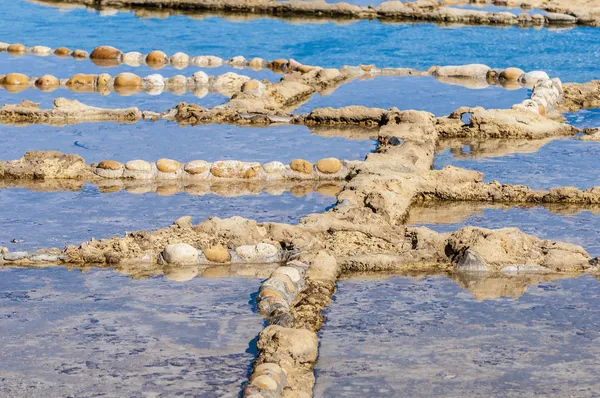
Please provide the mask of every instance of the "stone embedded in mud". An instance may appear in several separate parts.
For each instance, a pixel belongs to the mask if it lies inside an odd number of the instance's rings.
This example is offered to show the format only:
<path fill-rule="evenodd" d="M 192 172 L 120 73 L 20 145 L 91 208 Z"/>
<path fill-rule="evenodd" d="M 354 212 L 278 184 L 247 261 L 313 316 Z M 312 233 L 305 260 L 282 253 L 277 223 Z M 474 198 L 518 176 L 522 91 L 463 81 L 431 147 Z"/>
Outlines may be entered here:
<path fill-rule="evenodd" d="M 468 64 L 470 65 L 452 66 L 445 66 L 435 69 L 431 74 L 435 76 L 450 77 L 461 77 L 477 79 L 485 79 L 488 72 L 491 68 L 486 65 L 480 64 Z"/>
<path fill-rule="evenodd" d="M 250 69 L 258 70 L 264 68 L 267 64 L 267 63 L 264 59 L 255 57 L 248 62 L 248 67 L 252 68 Z"/>
<path fill-rule="evenodd" d="M 488 270 L 488 266 L 486 263 L 476 251 L 469 249 L 467 249 L 460 258 L 457 263 L 456 267 L 457 271 L 479 272 L 483 272 Z"/>
<path fill-rule="evenodd" d="M 109 170 L 119 170 L 123 168 L 123 166 L 120 162 L 111 160 L 104 160 L 99 163 L 97 167 L 102 169 Z"/>
<path fill-rule="evenodd" d="M 297 283 L 301 280 L 303 276 L 299 270 L 297 268 L 289 266 L 281 266 L 283 267 L 279 267 L 273 272 L 274 273 L 270 276 L 275 277 L 279 275 L 285 275 L 290 278 L 291 282 Z"/>
<path fill-rule="evenodd" d="M 122 62 L 127 65 L 135 67 L 140 66 L 144 63 L 144 56 L 142 53 L 138 52 L 129 52 L 124 54 L 122 58 Z"/>
<path fill-rule="evenodd" d="M 44 75 L 36 80 L 35 82 L 35 86 L 38 87 L 42 89 L 51 88 L 55 88 L 59 86 L 59 80 L 55 77 L 51 75 Z"/>
<path fill-rule="evenodd" d="M 114 87 L 142 87 L 142 81 L 141 77 L 129 72 L 125 72 L 116 76 L 114 83 Z"/>
<path fill-rule="evenodd" d="M 236 56 L 232 58 L 227 62 L 232 66 L 235 67 L 242 67 L 246 66 L 247 62 L 246 58 L 242 56 Z"/>
<path fill-rule="evenodd" d="M 89 58 L 89 53 L 83 50 L 77 49 L 72 52 L 71 55 L 74 58 L 80 60 Z"/>
<path fill-rule="evenodd" d="M 185 53 L 182 52 L 178 52 L 171 56 L 171 57 L 170 61 L 172 66 L 173 66 L 178 69 L 181 69 L 187 67 L 190 63 L 190 56 Z"/>
<path fill-rule="evenodd" d="M 52 53 L 52 49 L 50 47 L 44 46 L 34 46 L 30 48 L 30 52 L 35 55 L 42 56 L 47 56 L 51 54 Z"/>
<path fill-rule="evenodd" d="M 17 73 L 10 73 L 4 77 L 4 84 L 9 86 L 14 85 L 23 85 L 27 86 L 29 83 L 29 77 L 23 74 Z"/>
<path fill-rule="evenodd" d="M 243 162 L 235 160 L 226 160 L 222 161 L 218 161 L 213 163 L 210 170 L 211 174 L 216 177 L 227 178 L 242 178 L 245 172 L 246 164 Z"/>
<path fill-rule="evenodd" d="M 224 61 L 220 58 L 215 56 L 197 56 L 199 57 L 195 57 L 192 61 L 195 66 L 204 67 L 218 67 L 222 65 Z"/>
<path fill-rule="evenodd" d="M 126 163 L 125 166 L 126 169 L 131 171 L 144 172 L 151 172 L 152 170 L 152 166 L 149 162 L 142 160 L 131 160 Z"/>
<path fill-rule="evenodd" d="M 218 263 L 225 263 L 231 261 L 231 256 L 229 252 L 225 247 L 221 246 L 212 246 L 214 247 L 208 248 L 203 251 L 204 255 L 208 261 Z"/>
<path fill-rule="evenodd" d="M 196 161 L 191 161 L 186 164 L 184 168 L 184 170 L 188 173 L 192 175 L 197 175 L 205 173 L 209 168 L 209 163 L 203 160 L 194 160 Z"/>
<path fill-rule="evenodd" d="M 91 75 L 81 74 L 76 74 L 69 79 L 66 84 L 67 87 L 75 86 L 84 86 L 91 85 L 93 86 L 95 82 L 95 76 L 90 74 Z"/>
<path fill-rule="evenodd" d="M 146 62 L 150 67 L 155 68 L 161 68 L 167 64 L 168 60 L 167 55 L 163 52 L 158 50 L 154 50 L 149 53 L 146 57 Z"/>
<path fill-rule="evenodd" d="M 301 159 L 294 159 L 290 164 L 290 168 L 294 171 L 305 174 L 312 174 L 313 170 L 313 165 L 309 162 L 307 160 Z"/>
<path fill-rule="evenodd" d="M 259 89 L 260 85 L 260 82 L 257 80 L 253 79 L 246 82 L 242 85 L 241 90 L 243 92 L 255 91 Z"/>
<path fill-rule="evenodd" d="M 20 43 L 13 43 L 8 46 L 7 51 L 8 52 L 12 54 L 23 54 L 25 53 L 27 49 L 26 46 Z"/>
<path fill-rule="evenodd" d="M 276 175 L 283 176 L 287 170 L 285 165 L 281 162 L 277 161 L 273 161 L 263 165 L 263 170 L 270 175 Z"/>
<path fill-rule="evenodd" d="M 539 81 L 550 80 L 550 78 L 546 72 L 542 71 L 533 71 L 525 73 L 521 76 L 520 81 L 523 84 L 528 86 L 532 86 L 539 82 Z"/>
<path fill-rule="evenodd" d="M 254 262 L 256 263 L 261 262 L 274 261 L 275 257 L 277 257 L 280 251 L 273 245 L 265 243 L 259 243 L 255 245 L 246 245 L 240 246 L 235 249 L 236 253 L 246 262 Z"/>
<path fill-rule="evenodd" d="M 111 77 L 109 74 L 105 73 L 98 75 L 96 79 L 96 83 L 99 88 L 107 87 L 110 81 Z"/>
<path fill-rule="evenodd" d="M 162 158 L 164 159 L 159 159 L 156 163 L 157 168 L 160 172 L 167 173 L 175 173 L 179 170 L 180 164 L 180 163 L 174 160 L 168 159 L 166 159 Z"/>
<path fill-rule="evenodd" d="M 343 167 L 342 163 L 339 159 L 335 158 L 326 158 L 318 161 L 316 165 L 317 169 L 322 173 L 327 174 L 335 174 L 341 171 L 342 167 Z"/>
<path fill-rule="evenodd" d="M 208 85 L 209 80 L 209 76 L 204 72 L 202 71 L 198 71 L 200 72 L 197 72 L 192 75 L 192 79 L 193 83 L 197 86 L 203 86 Z"/>
<path fill-rule="evenodd" d="M 167 245 L 164 249 L 161 254 L 162 258 L 166 263 L 171 264 L 194 264 L 198 262 L 199 254 L 197 249 L 190 245 L 185 243 L 179 243 Z"/>
<path fill-rule="evenodd" d="M 60 47 L 56 49 L 55 48 L 54 54 L 59 57 L 66 57 L 70 56 L 72 52 L 73 51 L 68 48 L 64 47 Z"/>
<path fill-rule="evenodd" d="M 120 59 L 123 54 L 120 50 L 111 46 L 100 46 L 95 48 L 90 55 L 91 60 L 92 59 L 109 60 Z"/>
<path fill-rule="evenodd" d="M 277 390 L 278 386 L 278 384 L 274 379 L 267 375 L 259 375 L 252 381 L 252 385 L 253 385 L 260 389 L 264 389 L 266 390 L 273 391 Z"/>
<path fill-rule="evenodd" d="M 500 79 L 508 80 L 513 81 L 519 80 L 519 79 L 524 73 L 525 72 L 521 69 L 513 67 L 511 67 L 502 71 L 499 76 Z"/>

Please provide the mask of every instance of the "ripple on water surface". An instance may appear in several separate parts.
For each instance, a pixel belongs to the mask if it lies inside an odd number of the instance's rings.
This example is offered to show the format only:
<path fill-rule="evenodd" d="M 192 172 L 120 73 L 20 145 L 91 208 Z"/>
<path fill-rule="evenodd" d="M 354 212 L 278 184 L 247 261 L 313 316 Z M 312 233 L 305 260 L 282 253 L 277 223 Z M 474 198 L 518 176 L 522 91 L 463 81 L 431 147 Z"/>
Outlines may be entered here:
<path fill-rule="evenodd" d="M 427 68 L 433 65 L 445 65 L 471 63 L 484 63 L 496 68 L 515 66 L 527 70 L 546 69 L 551 76 L 557 76 L 566 81 L 587 81 L 597 77 L 596 72 L 600 56 L 597 44 L 597 28 L 583 27 L 563 30 L 510 27 L 471 26 L 467 27 L 442 27 L 431 24 L 385 24 L 378 21 L 366 21 L 335 23 L 320 19 L 317 24 L 307 24 L 298 19 L 292 23 L 286 20 L 263 18 L 235 21 L 209 16 L 194 19 L 179 15 L 161 19 L 158 13 L 152 18 L 137 18 L 134 12 L 120 12 L 109 15 L 102 15 L 95 11 L 75 8 L 68 12 L 61 12 L 57 8 L 21 1 L 12 1 L 2 7 L 5 20 L 18 20 L 18 24 L 0 24 L 0 35 L 4 41 L 22 42 L 28 45 L 67 46 L 73 48 L 82 48 L 88 51 L 101 44 L 115 45 L 125 51 L 148 52 L 158 48 L 170 54 L 181 51 L 191 54 L 211 54 L 226 58 L 241 54 L 247 58 L 258 56 L 266 59 L 293 58 L 305 64 L 333 67 L 374 63 L 380 66 Z"/>
<path fill-rule="evenodd" d="M 0 364 L 3 381 L 0 386 L 0 396 L 96 396 L 181 395 L 190 393 L 205 397 L 237 396 L 257 351 L 253 341 L 263 326 L 263 318 L 252 311 L 251 295 L 259 289 L 260 279 L 215 279 L 196 278 L 185 283 L 171 282 L 160 276 L 145 280 L 134 280 L 110 271 L 93 270 L 85 274 L 62 269 L 0 269 L 0 339 L 3 349 L 3 359 Z"/>
<path fill-rule="evenodd" d="M 343 280 L 339 282 L 334 300 L 326 312 L 327 320 L 321 332 L 319 359 L 316 369 L 315 397 L 343 396 L 348 397 L 381 396 L 451 396 L 470 397 L 493 396 L 564 396 L 593 397 L 600 387 L 597 373 L 600 350 L 595 342 L 600 338 L 600 291 L 597 280 L 589 275 L 578 278 L 535 283 L 518 299 L 506 298 L 477 302 L 472 293 L 461 290 L 454 282 L 442 277 L 429 277 L 418 280 L 397 277 L 381 280 Z M 505 279 L 497 281 L 501 295 L 519 296 L 519 282 Z M 473 290 L 479 281 L 461 282 Z M 491 282 L 482 288 L 494 288 Z"/>
<path fill-rule="evenodd" d="M 492 86 L 476 89 L 441 82 L 429 76 L 403 76 L 395 77 L 383 76 L 370 79 L 358 79 L 343 84 L 332 92 L 324 95 L 315 94 L 311 99 L 294 112 L 298 114 L 307 113 L 316 108 L 331 107 L 336 108 L 352 105 L 358 105 L 388 109 L 394 107 L 404 110 L 412 109 L 428 111 L 438 116 L 447 115 L 461 106 L 482 106 L 489 109 L 507 108 L 528 98 L 530 94 L 526 88 L 521 88 L 517 90 L 507 90 L 499 86 Z"/>

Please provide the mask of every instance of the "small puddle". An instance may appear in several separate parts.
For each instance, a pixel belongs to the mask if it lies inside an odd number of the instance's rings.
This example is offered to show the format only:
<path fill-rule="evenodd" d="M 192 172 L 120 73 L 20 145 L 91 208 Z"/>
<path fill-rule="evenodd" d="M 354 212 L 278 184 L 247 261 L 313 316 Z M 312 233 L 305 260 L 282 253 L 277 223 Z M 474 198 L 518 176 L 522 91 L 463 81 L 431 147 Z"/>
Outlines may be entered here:
<path fill-rule="evenodd" d="M 259 289 L 261 279 L 229 278 L 212 279 L 195 278 L 185 283 L 172 282 L 160 276 L 144 280 L 135 280 L 108 270 L 92 270 L 84 274 L 59 268 L 47 269 L 0 269 L 0 338 L 2 350 L 0 395 L 6 396 L 38 396 L 181 396 L 191 394 L 206 397 L 237 396 L 256 353 L 254 340 L 263 327 L 263 318 L 253 311 L 252 295 Z"/>
<path fill-rule="evenodd" d="M 535 189 L 547 189 L 564 186 L 575 186 L 581 189 L 587 189 L 596 186 L 600 186 L 600 175 L 597 171 L 597 160 L 600 155 L 600 147 L 599 143 L 582 141 L 573 139 L 517 140 L 491 140 L 471 142 L 458 140 L 440 143 L 441 152 L 436 155 L 434 169 L 441 169 L 448 165 L 484 172 L 484 181 L 491 181 L 496 180 L 504 184 L 523 184 Z"/>
<path fill-rule="evenodd" d="M 316 365 L 315 397 L 405 396 L 410 397 L 433 396 L 472 397 L 489 396 L 564 396 L 593 397 L 600 387 L 597 375 L 600 353 L 597 342 L 600 338 L 600 291 L 597 279 L 591 276 L 556 280 L 552 277 L 478 279 L 455 277 L 456 283 L 445 277 L 425 277 L 416 280 L 404 277 L 375 277 L 368 280 L 358 276 L 354 279 L 340 280 L 333 303 L 325 312 L 326 322 L 320 333 L 319 360 Z"/>
<path fill-rule="evenodd" d="M 353 105 L 358 105 L 388 109 L 396 107 L 402 110 L 407 110 L 411 109 L 428 111 L 438 116 L 445 116 L 462 106 L 482 106 L 489 109 L 499 109 L 509 108 L 514 104 L 529 98 L 529 90 L 522 88 L 515 90 L 507 90 L 499 86 L 490 86 L 474 89 L 452 84 L 443 83 L 430 76 L 403 76 L 395 77 L 384 76 L 371 79 L 358 79 L 343 84 L 332 92 L 325 95 L 315 94 L 310 100 L 293 112 L 298 114 L 307 113 L 316 108 L 331 107 L 336 108 Z"/>

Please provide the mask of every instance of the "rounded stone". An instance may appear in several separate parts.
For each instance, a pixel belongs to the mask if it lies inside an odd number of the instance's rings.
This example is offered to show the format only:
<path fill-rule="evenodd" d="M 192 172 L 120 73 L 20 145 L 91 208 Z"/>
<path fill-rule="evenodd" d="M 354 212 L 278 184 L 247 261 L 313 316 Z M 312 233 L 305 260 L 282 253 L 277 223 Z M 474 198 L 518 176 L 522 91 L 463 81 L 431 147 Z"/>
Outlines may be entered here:
<path fill-rule="evenodd" d="M 4 84 L 7 85 L 23 85 L 27 86 L 29 83 L 29 79 L 26 75 L 18 73 L 10 73 L 4 77 Z"/>
<path fill-rule="evenodd" d="M 56 49 L 55 48 L 54 54 L 59 57 L 66 57 L 70 56 L 72 52 L 73 51 L 68 48 L 64 47 L 60 47 Z"/>
<path fill-rule="evenodd" d="M 55 76 L 49 75 L 44 75 L 36 80 L 35 82 L 35 86 L 38 87 L 56 87 L 59 85 L 59 81 Z"/>
<path fill-rule="evenodd" d="M 260 173 L 261 169 L 261 165 L 258 163 L 254 163 L 246 165 L 247 166 L 243 172 L 242 177 L 246 179 L 254 178 L 258 176 Z"/>
<path fill-rule="evenodd" d="M 525 73 L 520 79 L 521 82 L 528 85 L 533 85 L 540 81 L 550 80 L 549 76 L 546 72 L 542 71 L 530 71 L 532 72 Z"/>
<path fill-rule="evenodd" d="M 510 80 L 518 80 L 524 73 L 524 71 L 518 68 L 512 67 L 511 67 L 504 70 L 500 73 L 500 77 L 501 79 Z"/>
<path fill-rule="evenodd" d="M 183 75 L 176 75 L 169 78 L 168 77 L 167 84 L 170 87 L 187 87 L 187 78 Z"/>
<path fill-rule="evenodd" d="M 322 173 L 327 174 L 335 174 L 341 171 L 342 167 L 342 163 L 339 159 L 335 158 L 326 158 L 318 161 L 316 165 L 318 170 Z"/>
<path fill-rule="evenodd" d="M 142 53 L 138 52 L 129 52 L 124 54 L 121 61 L 127 65 L 137 67 L 137 66 L 141 66 L 143 64 L 144 56 Z"/>
<path fill-rule="evenodd" d="M 254 372 L 255 374 L 259 374 L 267 372 L 272 372 L 281 374 L 283 372 L 282 368 L 278 365 L 274 363 L 263 363 L 255 367 Z"/>
<path fill-rule="evenodd" d="M 52 49 L 50 47 L 42 46 L 34 46 L 30 48 L 31 53 L 35 55 L 42 56 L 46 56 L 51 54 L 52 53 Z"/>
<path fill-rule="evenodd" d="M 112 160 L 104 160 L 99 163 L 97 167 L 102 169 L 109 170 L 119 170 L 123 168 L 123 166 L 120 162 Z"/>
<path fill-rule="evenodd" d="M 277 390 L 278 386 L 277 382 L 270 377 L 266 375 L 260 375 L 253 380 L 252 385 L 260 389 L 269 390 L 269 391 L 273 391 Z"/>
<path fill-rule="evenodd" d="M 300 271 L 293 267 L 283 266 L 278 268 L 274 271 L 272 275 L 273 277 L 279 275 L 284 275 L 288 276 L 291 280 L 291 281 L 295 283 L 299 282 L 302 278 Z"/>
<path fill-rule="evenodd" d="M 71 55 L 73 58 L 81 60 L 82 59 L 87 59 L 89 56 L 88 52 L 85 52 L 87 51 L 77 49 L 72 52 Z"/>
<path fill-rule="evenodd" d="M 142 87 L 142 78 L 132 73 L 124 72 L 115 77 L 114 84 L 115 87 Z"/>
<path fill-rule="evenodd" d="M 261 288 L 261 289 L 258 295 L 260 298 L 271 297 L 276 298 L 283 299 L 282 291 L 281 293 L 280 291 L 274 289 L 268 288 Z"/>
<path fill-rule="evenodd" d="M 288 64 L 288 60 L 286 59 L 276 59 L 269 64 L 270 68 L 274 69 L 275 70 L 281 70 Z"/>
<path fill-rule="evenodd" d="M 231 256 L 227 249 L 222 246 L 212 246 L 214 247 L 208 248 L 203 251 L 204 255 L 208 261 L 218 263 L 225 263 L 231 261 Z"/>
<path fill-rule="evenodd" d="M 223 161 L 218 161 L 213 163 L 210 170 L 212 175 L 223 178 L 240 178 L 244 170 L 244 162 L 233 160 L 227 160 Z"/>
<path fill-rule="evenodd" d="M 167 173 L 176 173 L 179 169 L 180 164 L 177 161 L 163 158 L 164 159 L 159 159 L 156 163 L 157 168 L 160 172 Z"/>
<path fill-rule="evenodd" d="M 284 174 L 286 170 L 286 166 L 281 162 L 277 161 L 273 161 L 263 165 L 263 168 L 267 174 L 277 174 L 282 175 Z"/>
<path fill-rule="evenodd" d="M 124 54 L 119 50 L 111 46 L 100 46 L 95 48 L 90 55 L 90 59 L 110 60 L 119 59 Z"/>
<path fill-rule="evenodd" d="M 91 75 L 81 74 L 76 74 L 69 79 L 66 84 L 68 86 L 92 85 L 94 84 L 95 76 L 90 74 Z"/>
<path fill-rule="evenodd" d="M 209 165 L 209 163 L 203 160 L 194 160 L 196 161 L 191 161 L 186 164 L 184 168 L 184 170 L 188 173 L 192 175 L 196 175 L 204 173 L 208 169 Z"/>
<path fill-rule="evenodd" d="M 200 71 L 193 74 L 192 79 L 195 85 L 198 86 L 204 85 L 208 85 L 209 80 L 209 76 L 204 72 Z"/>
<path fill-rule="evenodd" d="M 151 66 L 164 66 L 167 62 L 167 55 L 163 52 L 158 50 L 154 50 L 149 53 L 146 57 L 146 63 Z"/>
<path fill-rule="evenodd" d="M 194 65 L 201 67 L 218 67 L 222 65 L 224 61 L 220 58 L 215 56 L 197 56 L 199 57 L 195 57 L 192 61 Z"/>
<path fill-rule="evenodd" d="M 294 171 L 305 174 L 312 174 L 313 168 L 312 164 L 306 160 L 302 159 L 294 159 L 290 164 L 290 168 Z"/>
<path fill-rule="evenodd" d="M 253 58 L 248 62 L 248 66 L 252 69 L 257 70 L 262 69 L 265 65 L 266 63 L 264 59 L 260 58 Z"/>
<path fill-rule="evenodd" d="M 231 65 L 235 67 L 242 67 L 246 65 L 247 64 L 247 60 L 242 56 L 237 56 L 232 58 L 227 62 Z"/>
<path fill-rule="evenodd" d="M 15 43 L 8 46 L 7 51 L 8 52 L 12 54 L 23 54 L 25 53 L 27 49 L 26 46 L 20 43 Z"/>
<path fill-rule="evenodd" d="M 172 56 L 170 60 L 171 64 L 175 67 L 186 67 L 189 65 L 190 61 L 190 56 L 185 53 L 181 52 L 177 52 Z"/>
<path fill-rule="evenodd" d="M 152 171 L 152 166 L 149 162 L 142 160 L 131 160 L 133 161 L 128 161 L 125 165 L 126 170 L 141 172 L 148 172 L 148 173 Z"/>
<path fill-rule="evenodd" d="M 147 75 L 143 80 L 143 81 L 147 86 L 149 88 L 159 88 L 161 89 L 165 87 L 165 80 L 162 75 L 158 74 Z"/>
<path fill-rule="evenodd" d="M 175 244 L 171 244 L 166 246 L 162 252 L 162 258 L 169 264 L 192 264 L 198 261 L 199 254 L 197 249 L 190 245 L 185 243 L 179 243 Z"/>
<path fill-rule="evenodd" d="M 106 87 L 108 84 L 111 78 L 112 77 L 108 74 L 104 73 L 97 76 L 97 80 L 96 80 L 98 88 L 99 87 Z"/>
<path fill-rule="evenodd" d="M 259 262 L 268 260 L 278 255 L 279 251 L 274 245 L 265 243 L 259 243 L 255 245 L 246 245 L 240 246 L 236 248 L 236 252 L 244 261 L 249 262 Z"/>

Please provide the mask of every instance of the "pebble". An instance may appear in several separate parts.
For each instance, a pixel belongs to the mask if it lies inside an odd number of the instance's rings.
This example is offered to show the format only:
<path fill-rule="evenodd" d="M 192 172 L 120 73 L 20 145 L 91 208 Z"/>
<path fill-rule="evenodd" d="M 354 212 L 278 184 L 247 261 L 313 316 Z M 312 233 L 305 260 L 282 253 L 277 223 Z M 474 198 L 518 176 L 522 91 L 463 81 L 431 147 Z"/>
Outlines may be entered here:
<path fill-rule="evenodd" d="M 342 170 L 342 163 L 339 159 L 335 158 L 326 158 L 318 161 L 316 165 L 317 169 L 322 173 L 327 174 L 336 174 Z"/>
<path fill-rule="evenodd" d="M 209 80 L 209 76 L 204 72 L 203 71 L 199 71 L 199 72 L 194 73 L 192 77 L 192 80 L 196 86 L 201 86 L 208 85 Z"/>
<path fill-rule="evenodd" d="M 246 58 L 242 56 L 237 56 L 232 58 L 227 62 L 234 67 L 242 67 L 246 66 L 247 62 Z"/>
<path fill-rule="evenodd" d="M 166 159 L 162 158 L 164 159 L 159 159 L 156 163 L 157 168 L 160 172 L 167 173 L 176 173 L 179 169 L 180 163 L 174 160 L 168 159 Z"/>
<path fill-rule="evenodd" d="M 188 173 L 192 175 L 196 175 L 205 173 L 209 168 L 209 163 L 203 160 L 196 160 L 187 163 L 184 168 L 184 170 Z"/>
<path fill-rule="evenodd" d="M 23 54 L 26 52 L 27 48 L 23 44 L 19 43 L 12 43 L 14 44 L 10 44 L 7 49 L 8 52 L 14 54 Z"/>
<path fill-rule="evenodd" d="M 268 391 L 273 391 L 277 390 L 278 386 L 277 382 L 270 377 L 266 375 L 260 375 L 253 380 L 252 385 L 253 385 L 261 389 L 270 390 Z"/>
<path fill-rule="evenodd" d="M 161 68 L 166 65 L 168 61 L 167 59 L 167 55 L 163 52 L 158 50 L 155 50 L 151 52 L 146 56 L 146 62 L 148 65 L 154 69 L 159 68 Z"/>
<path fill-rule="evenodd" d="M 72 52 L 73 51 L 68 48 L 64 47 L 60 47 L 56 49 L 55 48 L 54 54 L 59 57 L 66 57 L 70 56 Z"/>
<path fill-rule="evenodd" d="M 10 73 L 4 77 L 4 84 L 7 85 L 23 85 L 27 86 L 29 83 L 29 77 L 23 74 L 17 73 Z"/>
<path fill-rule="evenodd" d="M 144 56 L 142 53 L 138 52 L 129 52 L 125 54 L 124 53 L 122 60 L 122 62 L 126 64 L 127 65 L 135 67 L 140 66 L 144 63 Z"/>
<path fill-rule="evenodd" d="M 94 85 L 95 76 L 93 75 L 80 74 L 76 74 L 69 79 L 66 84 L 68 86 Z"/>
<path fill-rule="evenodd" d="M 290 164 L 290 168 L 294 171 L 305 174 L 312 174 L 313 168 L 312 164 L 309 162 L 303 159 L 294 159 Z"/>
<path fill-rule="evenodd" d="M 500 73 L 500 79 L 503 79 L 513 81 L 517 80 L 524 74 L 524 70 L 517 68 L 511 67 L 504 70 Z"/>
<path fill-rule="evenodd" d="M 36 87 L 40 87 L 44 88 L 51 87 L 58 87 L 59 83 L 59 80 L 55 77 L 51 75 L 44 75 L 36 80 L 35 83 Z"/>
<path fill-rule="evenodd" d="M 266 64 L 267 64 L 265 60 L 261 58 L 252 58 L 248 63 L 248 67 L 253 68 L 251 69 L 258 70 L 264 68 Z"/>
<path fill-rule="evenodd" d="M 243 176 L 244 169 L 245 163 L 240 161 L 234 160 L 225 160 L 223 161 L 218 161 L 213 163 L 210 170 L 211 174 L 216 177 L 225 178 L 239 178 Z"/>
<path fill-rule="evenodd" d="M 156 88 L 163 89 L 165 86 L 165 80 L 162 75 L 158 74 L 147 75 L 143 80 L 143 83 L 149 88 Z"/>
<path fill-rule="evenodd" d="M 77 49 L 79 50 L 74 50 L 71 54 L 72 57 L 79 60 L 90 58 L 88 52 L 81 50 Z"/>
<path fill-rule="evenodd" d="M 95 48 L 90 55 L 90 59 L 98 59 L 107 60 L 120 59 L 123 54 L 121 51 L 111 46 L 100 46 Z"/>
<path fill-rule="evenodd" d="M 105 73 L 104 73 L 97 76 L 96 83 L 98 87 L 105 87 L 109 84 L 111 77 L 109 74 Z"/>
<path fill-rule="evenodd" d="M 119 170 L 123 168 L 123 166 L 120 162 L 112 160 L 104 160 L 99 163 L 97 167 L 102 169 L 109 170 Z"/>
<path fill-rule="evenodd" d="M 208 261 L 218 263 L 225 263 L 231 261 L 231 256 L 227 249 L 222 246 L 212 246 L 214 247 L 208 248 L 203 251 L 204 255 Z"/>
<path fill-rule="evenodd" d="M 142 87 L 142 81 L 141 77 L 129 72 L 125 72 L 116 76 L 114 83 L 114 87 Z"/>
<path fill-rule="evenodd" d="M 51 54 L 52 53 L 52 49 L 50 47 L 42 46 L 34 46 L 30 48 L 31 53 L 35 55 L 42 56 L 47 56 Z"/>
<path fill-rule="evenodd" d="M 170 61 L 173 66 L 178 69 L 182 69 L 186 67 L 190 64 L 190 56 L 182 52 L 177 52 L 171 57 Z"/>
<path fill-rule="evenodd" d="M 164 249 L 162 253 L 162 258 L 169 264 L 192 264 L 197 263 L 199 255 L 198 250 L 192 246 L 188 244 L 184 243 L 173 244 L 167 245 Z"/>
<path fill-rule="evenodd" d="M 125 166 L 126 169 L 132 171 L 142 172 L 146 172 L 148 173 L 152 171 L 152 165 L 148 162 L 144 160 L 131 160 L 126 163 Z"/>
<path fill-rule="evenodd" d="M 263 168 L 267 174 L 275 174 L 283 176 L 286 171 L 286 166 L 281 162 L 277 161 L 273 161 L 263 165 Z"/>
<path fill-rule="evenodd" d="M 249 262 L 257 262 L 272 261 L 279 253 L 279 251 L 274 245 L 265 243 L 259 243 L 255 245 L 246 245 L 240 246 L 236 248 L 236 252 L 244 261 Z"/>
<path fill-rule="evenodd" d="M 192 61 L 195 66 L 204 67 L 218 67 L 222 65 L 224 61 L 220 58 L 215 56 L 197 56 L 199 57 L 195 57 Z"/>

